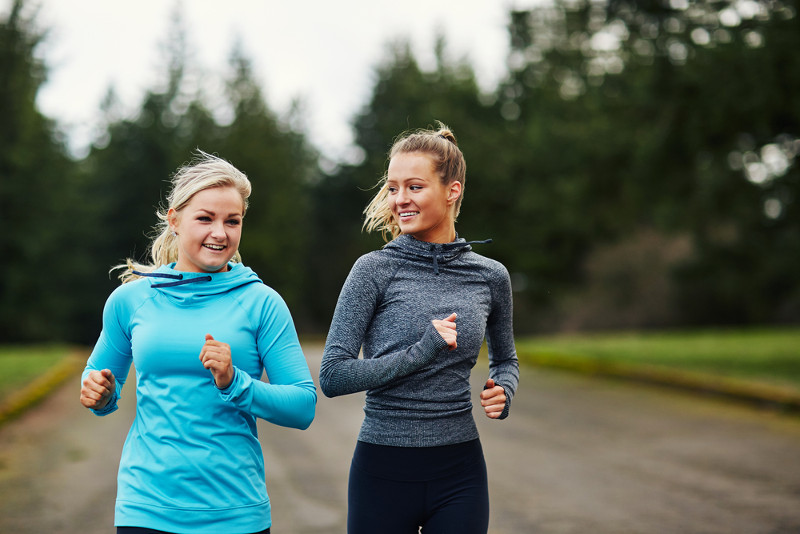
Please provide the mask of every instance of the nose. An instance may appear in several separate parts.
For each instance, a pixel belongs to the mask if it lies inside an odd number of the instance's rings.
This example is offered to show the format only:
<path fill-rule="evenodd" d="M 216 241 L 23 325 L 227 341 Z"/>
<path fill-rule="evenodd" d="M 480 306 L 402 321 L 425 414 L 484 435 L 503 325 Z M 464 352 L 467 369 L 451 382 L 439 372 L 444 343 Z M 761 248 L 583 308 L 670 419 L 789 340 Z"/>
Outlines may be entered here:
<path fill-rule="evenodd" d="M 224 224 L 220 221 L 213 223 L 211 227 L 211 236 L 215 238 L 222 239 L 225 237 Z"/>
<path fill-rule="evenodd" d="M 402 205 L 406 203 L 408 199 L 405 189 L 401 187 L 400 189 L 399 187 L 395 196 L 395 200 L 396 204 Z"/>

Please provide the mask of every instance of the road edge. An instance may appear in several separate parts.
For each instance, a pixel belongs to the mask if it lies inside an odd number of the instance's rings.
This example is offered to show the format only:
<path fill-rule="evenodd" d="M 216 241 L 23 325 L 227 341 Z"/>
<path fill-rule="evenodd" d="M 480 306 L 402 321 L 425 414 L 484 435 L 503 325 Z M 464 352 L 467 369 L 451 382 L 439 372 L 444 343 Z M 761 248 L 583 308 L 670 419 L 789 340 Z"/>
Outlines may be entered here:
<path fill-rule="evenodd" d="M 679 389 L 698 394 L 711 395 L 738 401 L 761 407 L 767 407 L 800 414 L 800 391 L 792 388 L 758 382 L 674 369 L 660 366 L 637 364 L 630 364 L 585 357 L 567 356 L 560 354 L 538 353 L 525 353 L 520 355 L 521 362 L 534 366 L 552 368 L 589 375 L 620 379 Z"/>
<path fill-rule="evenodd" d="M 80 372 L 85 365 L 86 359 L 85 351 L 75 350 L 66 356 L 47 372 L 34 380 L 24 388 L 12 394 L 0 404 L 0 427 L 19 416 L 27 410 L 40 402 L 69 378 L 74 378 L 76 373 Z M 76 386 L 76 402 L 78 402 L 77 396 L 77 383 Z"/>

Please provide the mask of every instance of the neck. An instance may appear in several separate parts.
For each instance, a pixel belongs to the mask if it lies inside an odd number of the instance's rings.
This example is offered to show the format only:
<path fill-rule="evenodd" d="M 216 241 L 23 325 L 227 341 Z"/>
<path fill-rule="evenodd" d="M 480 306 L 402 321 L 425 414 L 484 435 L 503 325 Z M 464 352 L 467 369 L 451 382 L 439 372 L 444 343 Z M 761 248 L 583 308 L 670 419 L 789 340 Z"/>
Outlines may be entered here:
<path fill-rule="evenodd" d="M 455 240 L 456 234 L 454 224 L 450 224 L 449 227 L 429 229 L 429 231 L 410 234 L 411 236 L 420 241 L 439 244 L 449 243 Z"/>

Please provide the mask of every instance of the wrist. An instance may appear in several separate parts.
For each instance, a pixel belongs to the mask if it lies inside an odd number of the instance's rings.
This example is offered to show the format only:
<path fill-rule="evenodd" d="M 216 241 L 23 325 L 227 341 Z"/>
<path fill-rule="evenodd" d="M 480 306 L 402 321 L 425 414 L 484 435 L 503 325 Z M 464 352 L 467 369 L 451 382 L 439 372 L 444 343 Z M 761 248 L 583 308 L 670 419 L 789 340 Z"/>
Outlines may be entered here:
<path fill-rule="evenodd" d="M 215 377 L 215 387 L 220 390 L 225 390 L 229 388 L 232 384 L 234 380 L 235 376 L 235 371 L 232 367 L 231 370 L 222 377 Z"/>

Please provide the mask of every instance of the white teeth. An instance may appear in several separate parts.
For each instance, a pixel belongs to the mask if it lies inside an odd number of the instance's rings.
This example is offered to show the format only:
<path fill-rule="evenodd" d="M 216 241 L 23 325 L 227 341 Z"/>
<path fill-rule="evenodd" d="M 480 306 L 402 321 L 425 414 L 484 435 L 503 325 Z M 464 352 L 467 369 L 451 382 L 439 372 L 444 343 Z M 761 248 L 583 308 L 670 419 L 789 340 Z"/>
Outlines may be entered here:
<path fill-rule="evenodd" d="M 410 216 L 418 214 L 418 212 L 401 212 L 400 215 L 401 217 Z"/>
<path fill-rule="evenodd" d="M 207 248 L 211 248 L 209 249 L 220 251 L 224 249 L 225 247 L 221 245 L 205 244 L 204 246 Z"/>

